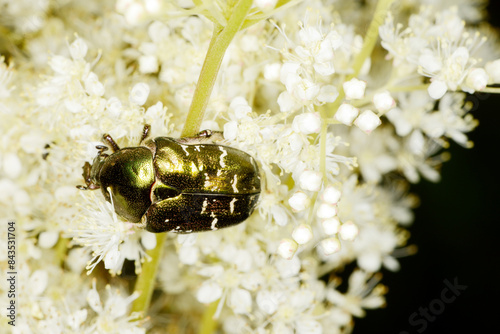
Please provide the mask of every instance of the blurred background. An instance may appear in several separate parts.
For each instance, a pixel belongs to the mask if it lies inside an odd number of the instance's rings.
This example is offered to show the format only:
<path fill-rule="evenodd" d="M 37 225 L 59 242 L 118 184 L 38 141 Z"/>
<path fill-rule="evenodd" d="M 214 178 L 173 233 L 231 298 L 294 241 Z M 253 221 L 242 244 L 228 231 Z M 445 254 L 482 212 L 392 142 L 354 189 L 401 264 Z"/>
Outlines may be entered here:
<path fill-rule="evenodd" d="M 451 158 L 442 168 L 442 180 L 437 184 L 424 181 L 412 187 L 412 192 L 420 195 L 421 203 L 415 212 L 415 223 L 409 228 L 411 235 L 409 243 L 418 246 L 418 254 L 400 259 L 401 271 L 394 273 L 383 271 L 383 283 L 389 287 L 386 308 L 367 312 L 367 317 L 355 321 L 354 333 L 393 333 L 397 334 L 414 333 L 500 333 L 498 320 L 500 292 L 500 174 L 500 95 L 476 94 L 472 99 L 477 104 L 472 113 L 480 125 L 468 136 L 475 144 L 474 149 L 465 149 L 453 143 L 450 148 Z M 450 304 L 442 303 L 444 310 L 439 310 L 441 295 L 446 286 L 443 280 L 453 283 L 455 278 L 458 284 L 468 287 Z M 488 8 L 490 23 L 500 30 L 500 0 L 491 0 Z M 412 325 L 409 321 L 410 316 L 421 308 L 427 308 L 431 305 L 441 313 L 428 322 L 423 315 L 416 316 Z M 450 297 L 449 291 L 445 296 Z"/>

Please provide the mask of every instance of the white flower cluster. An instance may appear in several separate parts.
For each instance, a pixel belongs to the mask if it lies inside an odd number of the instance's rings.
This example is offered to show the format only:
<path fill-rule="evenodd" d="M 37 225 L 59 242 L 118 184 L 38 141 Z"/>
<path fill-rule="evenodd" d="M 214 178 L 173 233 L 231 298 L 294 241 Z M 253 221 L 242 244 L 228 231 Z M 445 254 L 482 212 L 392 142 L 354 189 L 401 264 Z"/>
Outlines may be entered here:
<path fill-rule="evenodd" d="M 143 321 L 129 311 L 138 293 L 128 294 L 122 274 L 130 274 L 126 262 L 133 261 L 138 276 L 156 243 L 156 236 L 119 217 L 100 191 L 79 190 L 74 186 L 83 185 L 82 166 L 94 158 L 106 132 L 122 147 L 138 146 L 144 125 L 151 124 L 151 136 L 180 136 L 211 38 L 213 21 L 221 27 L 228 23 L 226 3 L 143 0 L 72 1 L 73 6 L 54 2 L 0 1 L 2 12 L 0 46 L 0 219 L 16 221 L 20 280 L 17 332 L 92 333 L 143 333 L 148 328 L 165 328 L 161 320 L 167 312 L 171 317 L 171 331 L 197 330 L 216 320 L 225 333 L 350 333 L 354 317 L 364 317 L 365 310 L 383 306 L 386 289 L 381 283 L 380 269 L 399 270 L 397 255 L 413 253 L 406 227 L 412 223 L 415 197 L 407 192 L 408 182 L 418 182 L 421 176 L 438 181 L 437 165 L 445 159 L 436 153 L 451 140 L 471 148 L 466 133 L 477 127 L 464 93 L 495 92 L 491 85 L 500 83 L 500 55 L 494 53 L 495 39 L 466 24 L 482 20 L 480 11 L 448 7 L 448 0 L 421 7 L 416 1 L 405 2 L 404 11 L 393 7 L 377 30 L 366 32 L 373 15 L 372 4 L 359 8 L 348 1 L 336 1 L 334 5 L 317 0 L 302 3 L 270 0 L 255 0 L 248 19 L 225 53 L 201 127 L 224 131 L 224 143 L 253 155 L 261 170 L 262 190 L 255 213 L 241 225 L 205 233 L 167 236 L 156 287 L 169 298 L 154 298 L 152 307 L 159 315 Z M 398 173 L 407 180 L 389 181 L 388 173 Z M 0 303 L 7 302 L 4 283 L 0 287 Z M 460 8 L 475 8 L 472 1 L 462 0 Z M 350 272 L 339 272 L 349 264 L 357 267 Z M 0 247 L 6 248 L 6 237 L 1 234 Z M 12 329 L 2 322 L 0 333 Z M 261 19 L 273 14 L 273 21 Z"/>
<path fill-rule="evenodd" d="M 389 14 L 385 23 L 380 29 L 380 35 L 382 39 L 382 46 L 389 51 L 389 55 L 394 58 L 394 62 L 404 71 L 404 76 L 409 76 L 413 71 L 430 78 L 431 83 L 428 88 L 429 95 L 434 99 L 440 99 L 449 91 L 463 91 L 469 93 L 485 90 L 487 83 L 499 83 L 498 74 L 500 63 L 497 61 L 483 62 L 479 49 L 486 40 L 478 31 L 466 28 L 464 19 L 459 16 L 458 8 L 454 7 L 441 11 L 435 11 L 434 7 L 428 6 L 422 8 L 419 12 L 411 15 L 408 20 L 408 27 L 404 28 L 401 23 L 395 24 L 393 16 Z"/>

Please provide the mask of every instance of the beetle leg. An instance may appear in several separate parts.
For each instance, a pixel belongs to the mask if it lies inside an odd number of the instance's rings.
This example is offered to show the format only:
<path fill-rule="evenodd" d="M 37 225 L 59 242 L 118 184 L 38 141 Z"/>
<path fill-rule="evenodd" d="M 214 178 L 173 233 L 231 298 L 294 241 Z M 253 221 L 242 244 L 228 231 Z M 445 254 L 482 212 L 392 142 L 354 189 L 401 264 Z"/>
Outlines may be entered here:
<path fill-rule="evenodd" d="M 110 145 L 113 152 L 116 152 L 120 150 L 119 146 L 116 143 L 113 139 L 109 134 L 104 134 L 103 136 L 103 140 L 107 142 Z"/>
<path fill-rule="evenodd" d="M 102 155 L 104 151 L 108 150 L 108 147 L 103 145 L 96 145 L 96 149 L 98 150 L 98 155 Z"/>
<path fill-rule="evenodd" d="M 143 130 L 140 142 L 139 141 L 139 145 L 149 136 L 150 128 L 151 130 L 151 125 L 147 124 L 145 124 Z"/>
<path fill-rule="evenodd" d="M 185 137 L 174 140 L 179 143 L 192 145 L 201 144 L 215 144 L 218 142 L 224 141 L 223 133 L 220 131 L 213 131 L 208 129 L 202 131 L 198 133 L 192 137 Z"/>
<path fill-rule="evenodd" d="M 89 187 L 91 183 L 90 174 L 91 170 L 91 166 L 89 162 L 85 162 L 85 163 L 82 169 L 83 169 L 83 171 L 82 175 L 84 180 L 85 180 L 86 186 L 79 185 L 75 186 L 80 190 L 89 190 Z"/>
<path fill-rule="evenodd" d="M 220 131 L 204 130 L 202 131 L 195 136 L 199 138 L 200 139 L 204 139 L 204 138 L 208 139 L 213 143 L 214 143 L 225 140 L 224 139 L 223 132 Z"/>
<path fill-rule="evenodd" d="M 208 129 L 207 129 L 205 130 L 204 130 L 200 132 L 195 136 L 198 137 L 207 137 L 207 138 L 211 136 L 212 134 L 212 130 Z"/>

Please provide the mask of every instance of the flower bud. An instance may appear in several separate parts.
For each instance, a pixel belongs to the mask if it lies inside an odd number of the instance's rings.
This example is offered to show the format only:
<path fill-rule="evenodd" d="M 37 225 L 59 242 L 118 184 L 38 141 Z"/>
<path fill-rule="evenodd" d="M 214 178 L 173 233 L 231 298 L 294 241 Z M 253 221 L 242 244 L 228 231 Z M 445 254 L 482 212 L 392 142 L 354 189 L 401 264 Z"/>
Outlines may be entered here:
<path fill-rule="evenodd" d="M 294 119 L 292 126 L 295 132 L 299 132 L 306 135 L 319 132 L 321 128 L 321 120 L 318 113 L 302 113 L 304 114 L 297 115 Z"/>
<path fill-rule="evenodd" d="M 366 110 L 360 115 L 359 115 L 355 122 L 355 125 L 363 131 L 368 134 L 370 133 L 381 124 L 381 120 L 380 119 L 375 113 L 370 110 Z"/>
<path fill-rule="evenodd" d="M 302 191 L 298 191 L 289 198 L 288 202 L 290 206 L 293 210 L 298 212 L 303 210 L 307 207 L 309 203 L 309 199 L 307 195 L 303 192 Z"/>
<path fill-rule="evenodd" d="M 304 244 L 310 241 L 313 237 L 313 233 L 310 225 L 306 224 L 300 224 L 300 225 L 296 227 L 292 233 L 292 238 L 299 244 Z"/>
<path fill-rule="evenodd" d="M 321 173 L 312 171 L 308 171 L 306 170 L 300 175 L 299 180 L 300 187 L 305 190 L 314 191 L 318 191 L 321 187 L 322 182 L 322 178 Z"/>
<path fill-rule="evenodd" d="M 373 102 L 375 106 L 376 109 L 381 112 L 386 111 L 393 108 L 395 105 L 395 101 L 391 95 L 389 91 L 384 91 L 374 95 Z"/>
<path fill-rule="evenodd" d="M 489 77 L 485 70 L 481 68 L 473 68 L 468 74 L 466 80 L 466 84 L 476 91 L 480 91 L 484 89 L 488 83 Z"/>
<path fill-rule="evenodd" d="M 319 207 L 317 212 L 317 216 L 322 219 L 334 217 L 337 213 L 337 208 L 334 206 L 326 203 L 322 203 Z"/>
<path fill-rule="evenodd" d="M 325 234 L 329 235 L 333 235 L 339 232 L 340 222 L 338 218 L 337 217 L 333 217 L 322 221 L 322 227 Z"/>
<path fill-rule="evenodd" d="M 343 86 L 345 94 L 346 99 L 360 99 L 364 97 L 366 85 L 366 82 L 356 79 L 358 78 L 354 78 L 349 81 L 343 83 Z"/>
<path fill-rule="evenodd" d="M 288 260 L 292 258 L 298 248 L 298 244 L 293 240 L 289 239 L 282 239 L 278 248 L 277 253 L 283 258 Z"/>
<path fill-rule="evenodd" d="M 322 249 L 323 249 L 324 255 L 328 256 L 340 250 L 341 246 L 340 242 L 337 237 L 333 237 L 322 240 L 320 244 Z"/>
<path fill-rule="evenodd" d="M 332 186 L 327 186 L 324 190 L 321 196 L 322 200 L 327 203 L 331 204 L 335 204 L 339 201 L 341 196 L 341 192 L 336 188 Z"/>
<path fill-rule="evenodd" d="M 351 221 L 348 221 L 340 226 L 339 233 L 340 237 L 344 240 L 351 241 L 355 239 L 359 232 L 358 226 Z"/>
<path fill-rule="evenodd" d="M 136 105 L 141 106 L 145 103 L 149 95 L 150 91 L 150 90 L 149 86 L 145 83 L 137 83 L 132 89 L 129 96 L 129 100 L 131 103 Z"/>
<path fill-rule="evenodd" d="M 336 120 L 346 125 L 351 125 L 354 120 L 358 115 L 359 114 L 359 110 L 353 106 L 349 104 L 345 103 L 343 103 L 338 109 L 334 117 Z"/>

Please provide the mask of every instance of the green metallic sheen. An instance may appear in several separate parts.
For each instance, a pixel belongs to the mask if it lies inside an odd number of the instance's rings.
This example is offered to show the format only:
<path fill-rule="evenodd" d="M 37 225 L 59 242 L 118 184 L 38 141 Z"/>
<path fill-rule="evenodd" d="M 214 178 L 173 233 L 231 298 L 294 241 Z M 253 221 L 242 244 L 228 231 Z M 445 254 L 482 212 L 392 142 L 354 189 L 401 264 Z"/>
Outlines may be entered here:
<path fill-rule="evenodd" d="M 125 148 L 112 154 L 104 160 L 100 169 L 99 178 L 102 192 L 106 199 L 110 202 L 110 195 L 107 191 L 108 187 L 113 197 L 113 202 L 116 213 L 128 220 L 135 223 L 139 222 L 143 214 L 151 204 L 150 194 L 151 186 L 155 179 L 155 174 L 153 164 L 153 156 L 151 151 L 144 147 L 138 147 L 134 148 Z"/>
<path fill-rule="evenodd" d="M 166 137 L 159 137 L 152 140 L 156 149 L 154 167 L 158 172 L 157 177 L 161 182 L 179 190 L 183 193 L 243 194 L 251 194 L 260 192 L 260 181 L 255 162 L 247 153 L 231 147 L 212 144 L 182 144 L 174 139 Z M 154 145 L 150 142 L 145 144 L 150 146 Z"/>
<path fill-rule="evenodd" d="M 103 146 L 97 146 L 99 152 L 92 165 L 85 163 L 83 175 L 87 186 L 79 186 L 80 189 L 101 189 L 105 199 L 113 203 L 116 213 L 131 222 L 140 223 L 149 231 L 156 233 L 170 231 L 178 233 L 188 233 L 220 229 L 240 223 L 250 216 L 256 206 L 260 193 L 260 178 L 258 166 L 253 158 L 245 152 L 228 146 L 218 145 L 213 142 L 215 137 L 222 138 L 220 133 L 204 130 L 194 137 L 176 139 L 167 137 L 159 137 L 146 141 L 143 146 L 120 149 L 109 135 L 103 135 L 115 152 L 110 155 L 103 153 L 107 148 Z M 147 136 L 146 126 L 142 138 Z"/>

